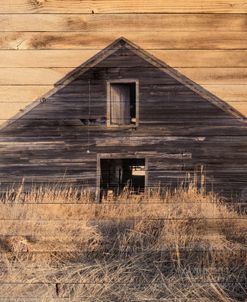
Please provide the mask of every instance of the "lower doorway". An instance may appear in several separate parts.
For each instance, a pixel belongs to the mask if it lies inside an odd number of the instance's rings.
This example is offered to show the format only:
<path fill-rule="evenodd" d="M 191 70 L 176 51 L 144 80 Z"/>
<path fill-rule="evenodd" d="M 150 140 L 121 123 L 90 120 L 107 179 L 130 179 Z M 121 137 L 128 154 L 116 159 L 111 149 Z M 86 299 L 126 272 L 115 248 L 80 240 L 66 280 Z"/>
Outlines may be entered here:
<path fill-rule="evenodd" d="M 146 175 L 145 166 L 145 158 L 112 158 L 114 159 L 100 158 L 100 188 L 102 193 L 106 194 L 111 191 L 114 195 L 120 194 L 126 187 L 135 194 L 139 193 L 144 192 L 145 186 L 145 179 Z"/>

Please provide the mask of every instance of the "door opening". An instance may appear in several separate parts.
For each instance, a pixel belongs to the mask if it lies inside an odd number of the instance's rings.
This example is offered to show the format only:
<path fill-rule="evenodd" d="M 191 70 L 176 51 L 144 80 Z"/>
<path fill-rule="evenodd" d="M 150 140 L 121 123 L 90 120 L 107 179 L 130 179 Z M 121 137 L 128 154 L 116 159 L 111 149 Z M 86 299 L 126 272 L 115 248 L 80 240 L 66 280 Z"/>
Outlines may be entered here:
<path fill-rule="evenodd" d="M 116 195 L 120 194 L 124 188 L 128 187 L 130 191 L 136 194 L 144 192 L 145 186 L 145 173 L 146 175 L 145 166 L 145 158 L 116 158 L 114 159 L 100 159 L 100 188 L 102 193 L 106 193 L 111 190 L 113 194 Z"/>

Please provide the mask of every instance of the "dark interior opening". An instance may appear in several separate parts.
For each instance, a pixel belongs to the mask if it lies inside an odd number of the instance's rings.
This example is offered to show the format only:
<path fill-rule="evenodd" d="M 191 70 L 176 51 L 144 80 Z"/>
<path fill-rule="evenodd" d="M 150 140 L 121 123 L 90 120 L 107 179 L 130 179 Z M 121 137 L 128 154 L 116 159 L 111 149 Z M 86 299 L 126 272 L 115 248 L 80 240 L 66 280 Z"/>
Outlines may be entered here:
<path fill-rule="evenodd" d="M 145 166 L 145 159 L 141 158 L 126 158 L 122 159 L 100 159 L 100 171 L 101 169 L 100 178 L 100 185 L 101 191 L 105 192 L 112 191 L 114 195 L 119 194 L 126 186 L 135 194 L 139 193 L 144 192 L 145 186 L 145 173 L 146 175 Z"/>
<path fill-rule="evenodd" d="M 136 124 L 136 83 L 110 83 L 110 120 L 111 124 L 121 125 Z"/>
<path fill-rule="evenodd" d="M 83 125 L 85 126 L 104 125 L 106 121 L 106 117 L 102 116 L 103 117 L 92 118 L 88 118 L 80 119 L 80 120 L 82 124 Z"/>

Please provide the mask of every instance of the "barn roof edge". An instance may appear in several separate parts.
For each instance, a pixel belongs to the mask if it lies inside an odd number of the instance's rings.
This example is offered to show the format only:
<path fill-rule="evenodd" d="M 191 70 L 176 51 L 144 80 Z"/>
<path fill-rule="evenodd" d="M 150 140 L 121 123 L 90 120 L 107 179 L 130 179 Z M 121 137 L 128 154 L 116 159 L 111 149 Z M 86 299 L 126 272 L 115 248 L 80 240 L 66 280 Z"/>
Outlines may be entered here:
<path fill-rule="evenodd" d="M 27 106 L 14 116 L 1 125 L 0 126 L 0 131 L 21 118 L 37 106 L 44 100 L 60 90 L 91 68 L 121 48 L 125 47 L 144 59 L 154 66 L 158 68 L 169 75 L 207 100 L 232 116 L 246 123 L 247 119 L 244 115 L 227 103 L 187 77 L 174 68 L 165 63 L 146 51 L 124 37 L 120 37 L 115 40 L 105 48 L 100 51 L 92 57 L 74 69 L 53 85 L 55 86 L 51 90 L 39 97 Z"/>

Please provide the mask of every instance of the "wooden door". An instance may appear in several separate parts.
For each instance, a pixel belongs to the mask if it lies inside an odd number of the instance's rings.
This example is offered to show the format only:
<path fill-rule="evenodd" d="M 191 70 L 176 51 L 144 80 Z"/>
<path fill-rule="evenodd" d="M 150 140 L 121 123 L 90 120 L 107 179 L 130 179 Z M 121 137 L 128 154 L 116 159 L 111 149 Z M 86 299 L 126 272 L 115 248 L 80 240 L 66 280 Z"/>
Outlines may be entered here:
<path fill-rule="evenodd" d="M 131 120 L 130 113 L 130 86 L 127 84 L 111 84 L 110 93 L 110 122 L 111 124 L 120 125 L 126 125 L 130 124 Z"/>

